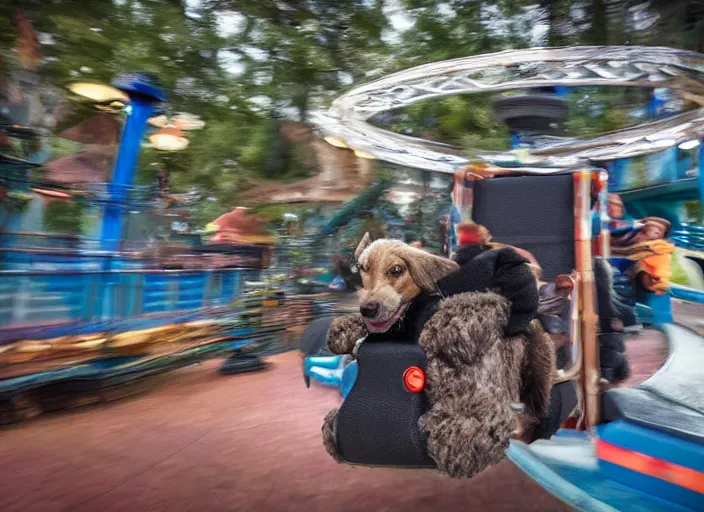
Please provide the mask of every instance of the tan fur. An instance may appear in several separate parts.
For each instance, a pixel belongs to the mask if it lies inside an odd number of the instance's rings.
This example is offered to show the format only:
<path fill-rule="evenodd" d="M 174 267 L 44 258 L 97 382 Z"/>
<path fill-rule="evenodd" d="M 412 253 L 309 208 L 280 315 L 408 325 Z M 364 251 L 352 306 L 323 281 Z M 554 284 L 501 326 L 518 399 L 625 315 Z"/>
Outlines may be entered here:
<path fill-rule="evenodd" d="M 355 251 L 354 256 L 356 261 L 359 262 L 362 253 L 372 242 L 370 234 L 366 232 Z"/>
<path fill-rule="evenodd" d="M 361 304 L 377 303 L 379 307 L 378 313 L 373 320 L 377 322 L 385 322 L 392 318 L 402 306 L 407 305 L 423 291 L 432 292 L 436 289 L 436 281 L 458 268 L 457 263 L 445 258 L 433 255 L 421 249 L 414 248 L 400 241 L 384 239 L 372 242 L 366 233 L 355 254 L 364 286 L 359 295 Z M 395 275 L 391 272 L 394 268 L 403 270 L 400 275 Z"/>

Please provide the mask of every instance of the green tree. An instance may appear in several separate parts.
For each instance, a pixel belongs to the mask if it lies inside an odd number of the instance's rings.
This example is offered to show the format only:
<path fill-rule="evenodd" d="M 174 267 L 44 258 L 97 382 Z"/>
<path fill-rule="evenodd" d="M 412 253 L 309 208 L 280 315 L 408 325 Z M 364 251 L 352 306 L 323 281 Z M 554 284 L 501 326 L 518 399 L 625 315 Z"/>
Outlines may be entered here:
<path fill-rule="evenodd" d="M 284 113 L 305 122 L 309 111 L 352 82 L 362 79 L 370 64 L 384 57 L 387 52 L 380 35 L 388 23 L 382 12 L 383 1 L 379 0 L 369 1 L 359 0 L 340 2 L 333 0 L 312 0 L 308 2 L 266 0 L 257 2 L 237 2 L 233 0 L 204 0 L 204 8 L 211 12 L 226 11 L 241 16 L 243 28 L 229 38 L 227 47 L 232 58 L 239 59 L 246 67 L 240 79 L 247 84 L 248 89 L 268 99 L 267 109 L 274 113 Z"/>

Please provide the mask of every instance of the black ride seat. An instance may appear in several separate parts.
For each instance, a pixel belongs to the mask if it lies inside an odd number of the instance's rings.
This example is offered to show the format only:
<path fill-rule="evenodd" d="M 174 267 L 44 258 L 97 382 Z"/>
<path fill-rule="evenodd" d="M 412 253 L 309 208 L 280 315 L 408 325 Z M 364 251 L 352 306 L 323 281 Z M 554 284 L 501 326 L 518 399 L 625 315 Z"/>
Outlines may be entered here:
<path fill-rule="evenodd" d="M 408 368 L 415 366 L 425 371 L 426 359 L 424 351 L 416 344 L 401 341 L 397 342 L 363 342 L 358 349 L 358 373 L 354 386 L 342 404 L 338 412 L 336 428 L 336 439 L 338 451 L 343 460 L 349 463 L 376 466 L 418 467 L 435 468 L 435 463 L 427 454 L 426 441 L 418 426 L 419 417 L 428 410 L 428 402 L 424 391 L 414 393 L 407 390 L 404 384 L 404 374 Z"/>
<path fill-rule="evenodd" d="M 621 419 L 700 444 L 704 444 L 704 370 L 701 365 L 704 360 L 704 338 L 683 327 L 675 325 L 667 325 L 664 329 L 670 343 L 670 356 L 661 369 L 649 379 L 635 388 L 621 388 L 608 391 L 604 396 L 602 405 L 604 421 L 613 421 Z"/>
<path fill-rule="evenodd" d="M 574 182 L 572 174 L 561 175 L 502 177 L 475 181 L 473 185 L 473 220 L 487 228 L 491 234 L 494 241 L 515 246 L 531 252 L 542 267 L 545 280 L 550 281 L 560 274 L 570 274 L 575 267 Z"/>
<path fill-rule="evenodd" d="M 530 252 L 541 265 L 545 281 L 551 281 L 560 274 L 571 274 L 576 264 L 574 208 L 574 178 L 572 174 L 499 177 L 475 181 L 473 185 L 473 204 L 472 213 L 474 222 L 485 226 L 492 235 L 492 240 L 521 248 Z M 553 387 L 548 415 L 535 428 L 534 434 L 539 438 L 549 438 L 567 418 L 577 404 L 576 388 L 574 382 L 566 382 Z M 567 334 L 568 326 L 563 318 L 539 315 L 539 320 L 549 334 Z M 564 369 L 569 359 L 570 345 L 565 345 L 557 351 L 558 367 Z"/>

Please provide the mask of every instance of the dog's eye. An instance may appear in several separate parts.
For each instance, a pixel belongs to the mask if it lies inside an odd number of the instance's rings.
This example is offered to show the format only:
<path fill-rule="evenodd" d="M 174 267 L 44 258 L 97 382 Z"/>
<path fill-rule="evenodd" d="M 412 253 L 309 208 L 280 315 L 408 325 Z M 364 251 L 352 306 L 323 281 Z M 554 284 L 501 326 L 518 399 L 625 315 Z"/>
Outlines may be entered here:
<path fill-rule="evenodd" d="M 398 277 L 402 275 L 405 271 L 404 267 L 398 266 L 393 266 L 388 270 L 388 274 L 393 277 Z"/>

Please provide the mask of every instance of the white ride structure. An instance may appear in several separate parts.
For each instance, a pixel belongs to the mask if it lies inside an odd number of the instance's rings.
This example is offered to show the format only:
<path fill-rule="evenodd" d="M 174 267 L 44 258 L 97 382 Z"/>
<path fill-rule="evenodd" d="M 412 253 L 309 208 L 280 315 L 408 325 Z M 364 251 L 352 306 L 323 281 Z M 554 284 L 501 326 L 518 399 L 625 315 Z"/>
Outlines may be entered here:
<path fill-rule="evenodd" d="M 474 158 L 500 165 L 517 165 L 535 168 L 536 172 L 550 172 L 550 168 L 569 168 L 597 161 L 602 162 L 653 153 L 687 141 L 704 138 L 704 57 L 700 54 L 668 48 L 633 46 L 542 48 L 514 50 L 431 63 L 408 69 L 357 87 L 335 100 L 327 111 L 314 113 L 312 120 L 319 132 L 333 145 L 353 149 L 359 156 L 370 157 L 411 168 L 450 173 Z M 369 121 L 377 114 L 402 108 L 420 101 L 452 95 L 507 91 L 548 86 L 617 86 L 671 89 L 683 99 L 700 105 L 697 109 L 590 139 L 547 138 L 538 147 L 525 151 L 494 152 L 477 150 L 461 153 L 453 146 L 398 134 L 372 125 Z"/>

